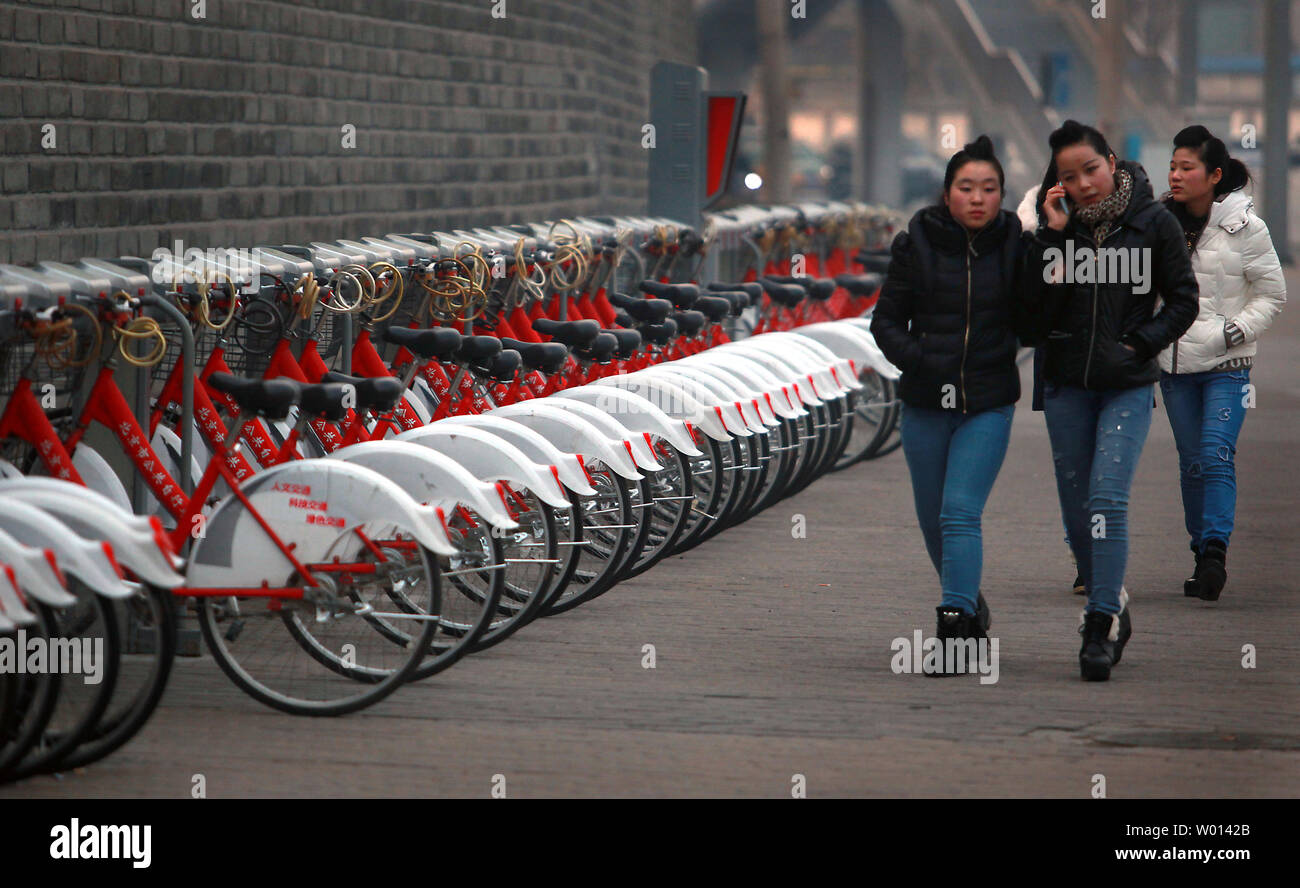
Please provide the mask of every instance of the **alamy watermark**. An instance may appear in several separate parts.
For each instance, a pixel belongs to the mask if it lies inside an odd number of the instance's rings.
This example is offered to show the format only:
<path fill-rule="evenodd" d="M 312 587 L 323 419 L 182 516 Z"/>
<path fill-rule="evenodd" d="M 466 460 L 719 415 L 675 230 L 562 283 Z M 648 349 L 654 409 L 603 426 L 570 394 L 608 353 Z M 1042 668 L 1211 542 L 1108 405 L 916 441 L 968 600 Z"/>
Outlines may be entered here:
<path fill-rule="evenodd" d="M 102 637 L 47 638 L 43 636 L 28 637 L 25 630 L 19 629 L 15 635 L 0 637 L 0 674 L 51 674 L 82 675 L 85 684 L 96 685 L 102 682 L 105 663 Z"/>
<path fill-rule="evenodd" d="M 890 643 L 894 655 L 891 659 L 891 670 L 896 674 L 931 674 L 940 673 L 972 674 L 978 672 L 981 684 L 996 684 L 999 679 L 999 638 L 951 638 L 923 637 L 922 630 L 916 629 L 912 638 L 897 637 Z"/>
<path fill-rule="evenodd" d="M 260 248 L 186 248 L 182 240 L 176 239 L 171 247 L 163 246 L 154 249 L 150 258 L 153 264 L 151 275 L 154 283 L 159 285 L 224 283 L 226 276 L 237 284 L 257 280 L 264 263 Z"/>
<path fill-rule="evenodd" d="M 1152 283 L 1152 257 L 1150 247 L 1137 248 L 1076 246 L 1074 239 L 1066 239 L 1064 251 L 1055 245 L 1044 250 L 1043 281 L 1050 284 L 1116 284 L 1132 285 L 1133 294 L 1142 295 L 1150 292 Z"/>

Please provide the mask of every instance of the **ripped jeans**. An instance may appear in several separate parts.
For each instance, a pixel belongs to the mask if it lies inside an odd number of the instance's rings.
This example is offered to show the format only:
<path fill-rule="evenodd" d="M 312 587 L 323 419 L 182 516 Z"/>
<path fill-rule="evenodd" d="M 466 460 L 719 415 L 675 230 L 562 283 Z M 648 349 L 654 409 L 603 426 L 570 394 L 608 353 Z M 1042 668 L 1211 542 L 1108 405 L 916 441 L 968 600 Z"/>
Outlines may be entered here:
<path fill-rule="evenodd" d="M 1250 371 L 1249 367 L 1236 370 L 1214 371 L 1175 375 L 1162 373 L 1160 385 L 1178 451 L 1180 480 L 1186 527 L 1192 542 L 1199 552 L 1207 540 L 1216 539 L 1227 545 L 1233 529 L 1237 491 L 1234 460 L 1237 440 L 1248 409 L 1245 404 Z"/>
<path fill-rule="evenodd" d="M 1152 411 L 1152 385 L 1112 391 L 1095 391 L 1047 382 L 1044 388 L 1044 412 L 1052 448 L 1061 512 L 1088 596 L 1087 610 L 1118 614 L 1128 552 L 1127 520 L 1129 491 L 1150 426 Z"/>

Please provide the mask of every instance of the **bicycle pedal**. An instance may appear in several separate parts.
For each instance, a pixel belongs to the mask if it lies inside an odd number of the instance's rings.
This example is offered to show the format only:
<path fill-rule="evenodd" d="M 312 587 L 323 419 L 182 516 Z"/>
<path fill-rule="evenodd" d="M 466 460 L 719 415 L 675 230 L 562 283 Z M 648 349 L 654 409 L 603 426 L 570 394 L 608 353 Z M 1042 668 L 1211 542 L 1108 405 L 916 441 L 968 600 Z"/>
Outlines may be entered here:
<path fill-rule="evenodd" d="M 241 619 L 236 619 L 231 621 L 223 634 L 224 639 L 229 642 L 234 642 L 242 632 L 245 620 Z"/>

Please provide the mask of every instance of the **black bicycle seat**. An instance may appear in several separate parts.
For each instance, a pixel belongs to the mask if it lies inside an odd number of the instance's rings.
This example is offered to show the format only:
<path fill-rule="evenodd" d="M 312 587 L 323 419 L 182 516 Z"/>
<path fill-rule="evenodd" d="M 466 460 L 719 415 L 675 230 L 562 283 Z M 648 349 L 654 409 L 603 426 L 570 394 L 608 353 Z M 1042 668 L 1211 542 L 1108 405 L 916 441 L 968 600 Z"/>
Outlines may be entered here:
<path fill-rule="evenodd" d="M 730 299 L 714 296 L 702 296 L 694 303 L 693 310 L 702 313 L 710 323 L 716 323 L 733 313 L 733 303 Z"/>
<path fill-rule="evenodd" d="M 248 379 L 221 372 L 214 372 L 207 377 L 207 381 L 214 389 L 233 398 L 243 411 L 271 419 L 284 419 L 293 405 L 299 400 L 301 385 L 295 381 L 287 378 L 267 379 Z"/>
<path fill-rule="evenodd" d="M 836 276 L 835 280 L 838 285 L 844 288 L 851 294 L 855 296 L 867 296 L 876 292 L 882 284 L 881 275 L 873 273 L 855 274 L 844 273 Z"/>
<path fill-rule="evenodd" d="M 572 348 L 584 347 L 589 345 L 599 333 L 599 323 L 593 320 L 559 321 L 543 318 L 534 321 L 532 326 L 535 331 L 543 335 L 549 336 L 556 341 Z"/>
<path fill-rule="evenodd" d="M 709 284 L 707 289 L 713 292 L 740 292 L 748 295 L 748 305 L 755 305 L 760 302 L 764 291 L 761 283 L 754 282 L 739 282 L 735 283 L 715 282 Z"/>
<path fill-rule="evenodd" d="M 801 285 L 784 283 L 761 277 L 760 282 L 768 296 L 774 301 L 787 307 L 793 307 L 802 301 L 806 296 L 806 291 Z"/>
<path fill-rule="evenodd" d="M 804 289 L 808 297 L 816 301 L 820 301 L 830 298 L 837 286 L 835 281 L 829 278 L 816 278 L 808 276 L 794 276 L 770 275 L 765 279 L 783 284 L 800 286 Z"/>
<path fill-rule="evenodd" d="M 505 349 L 493 356 L 483 365 L 475 369 L 500 382 L 508 382 L 514 379 L 523 363 L 522 358 L 519 352 L 511 349 Z"/>
<path fill-rule="evenodd" d="M 652 296 L 669 300 L 678 309 L 689 309 L 699 296 L 699 287 L 691 283 L 665 284 L 650 280 L 644 280 L 639 283 L 639 288 Z"/>
<path fill-rule="evenodd" d="M 601 332 L 593 339 L 589 346 L 575 350 L 575 355 L 584 361 L 589 361 L 599 363 L 607 363 L 619 346 L 619 340 L 615 335 Z"/>
<path fill-rule="evenodd" d="M 871 272 L 886 273 L 891 260 L 891 253 L 890 249 L 876 250 L 870 250 L 863 248 L 854 255 L 853 260 Z"/>
<path fill-rule="evenodd" d="M 393 409 L 401 399 L 405 390 L 400 379 L 391 376 L 373 377 L 357 377 L 330 370 L 322 376 L 322 382 L 331 383 L 340 383 L 352 385 L 356 394 L 356 409 L 361 410 L 371 410 L 383 412 Z"/>
<path fill-rule="evenodd" d="M 698 334 L 704 327 L 707 321 L 706 317 L 702 312 L 690 310 L 675 312 L 672 317 L 682 335 L 690 337 Z"/>
<path fill-rule="evenodd" d="M 613 335 L 618 343 L 615 354 L 618 358 L 623 359 L 632 357 L 640 347 L 642 342 L 641 334 L 636 329 L 601 329 L 603 334 Z"/>
<path fill-rule="evenodd" d="M 670 318 L 659 324 L 646 325 L 640 328 L 643 338 L 656 345 L 664 345 L 677 336 L 677 324 Z"/>
<path fill-rule="evenodd" d="M 630 317 L 639 322 L 657 323 L 662 321 L 673 311 L 673 303 L 667 300 L 654 298 L 640 298 L 612 292 L 608 297 L 611 304 L 626 311 Z"/>
<path fill-rule="evenodd" d="M 461 333 L 451 327 L 438 327 L 423 329 L 389 327 L 382 335 L 385 341 L 404 347 L 421 359 L 426 360 L 434 359 L 447 360 L 460 348 L 463 337 Z"/>
<path fill-rule="evenodd" d="M 501 353 L 503 347 L 500 339 L 490 336 L 463 336 L 460 345 L 455 354 L 457 361 L 464 363 L 486 366 L 491 359 Z"/>
<path fill-rule="evenodd" d="M 559 372 L 563 368 L 569 352 L 566 346 L 558 342 L 539 343 L 527 342 L 503 337 L 501 341 L 504 349 L 518 352 L 525 367 L 530 370 L 540 370 L 547 374 Z"/>
<path fill-rule="evenodd" d="M 301 386 L 299 403 L 301 411 L 314 417 L 319 417 L 332 421 L 339 421 L 345 417 L 349 408 L 346 404 L 350 390 L 348 384 L 326 383 Z"/>

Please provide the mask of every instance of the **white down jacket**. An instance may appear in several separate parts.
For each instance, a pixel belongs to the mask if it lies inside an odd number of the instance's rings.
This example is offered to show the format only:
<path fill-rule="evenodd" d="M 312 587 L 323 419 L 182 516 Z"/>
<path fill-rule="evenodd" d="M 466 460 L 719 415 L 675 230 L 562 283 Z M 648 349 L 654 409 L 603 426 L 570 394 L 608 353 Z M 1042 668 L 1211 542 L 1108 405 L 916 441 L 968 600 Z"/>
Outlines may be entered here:
<path fill-rule="evenodd" d="M 1210 370 L 1227 359 L 1256 355 L 1258 337 L 1265 331 L 1286 301 L 1286 287 L 1281 267 L 1265 222 L 1252 212 L 1253 200 L 1240 191 L 1233 191 L 1211 204 L 1209 217 L 1191 258 L 1200 293 L 1198 316 L 1190 328 L 1158 356 L 1162 371 L 1183 374 Z M 1245 342 L 1228 350 L 1223 327 L 1233 320 L 1245 335 Z"/>

